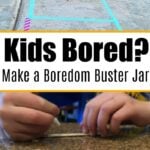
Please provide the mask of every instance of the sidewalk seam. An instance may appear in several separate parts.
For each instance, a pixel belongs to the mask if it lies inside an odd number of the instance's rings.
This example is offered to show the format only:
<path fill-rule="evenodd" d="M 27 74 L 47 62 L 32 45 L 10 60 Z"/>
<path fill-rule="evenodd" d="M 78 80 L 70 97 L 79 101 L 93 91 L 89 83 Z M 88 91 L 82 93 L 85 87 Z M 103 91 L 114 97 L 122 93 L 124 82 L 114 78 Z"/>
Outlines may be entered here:
<path fill-rule="evenodd" d="M 12 29 L 12 30 L 16 30 L 16 27 L 19 16 L 21 8 L 22 2 L 22 0 L 18 0 L 17 6 L 16 7 L 16 11 L 15 9 L 17 16 L 16 14 L 16 18 L 13 24 Z"/>

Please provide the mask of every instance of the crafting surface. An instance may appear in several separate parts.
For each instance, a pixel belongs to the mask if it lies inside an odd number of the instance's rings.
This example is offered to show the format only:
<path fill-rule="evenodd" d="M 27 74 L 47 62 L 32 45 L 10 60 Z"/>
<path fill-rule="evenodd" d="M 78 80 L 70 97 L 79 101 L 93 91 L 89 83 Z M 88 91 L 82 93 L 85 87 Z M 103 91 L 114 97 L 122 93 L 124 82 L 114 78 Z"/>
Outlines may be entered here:
<path fill-rule="evenodd" d="M 41 150 L 50 150 L 48 149 L 57 150 L 105 150 L 124 150 L 134 150 L 132 149 L 141 150 L 149 150 L 150 148 L 149 140 L 150 138 L 150 133 L 148 130 L 145 135 L 144 131 L 143 133 L 143 129 L 139 130 L 131 129 L 124 129 L 119 136 L 112 136 L 107 138 L 103 138 L 99 136 L 95 138 L 95 137 L 86 136 L 84 137 L 73 137 L 53 138 L 43 138 L 35 140 L 31 142 L 29 142 L 15 143 L 9 146 L 9 149 L 14 150 Z M 68 124 L 62 124 L 62 126 L 58 127 L 59 126 L 54 126 L 50 129 L 49 134 L 54 133 L 79 133 L 80 129 L 79 125 L 70 123 L 66 123 Z M 4 148 L 4 145 L 0 147 L 0 149 Z"/>

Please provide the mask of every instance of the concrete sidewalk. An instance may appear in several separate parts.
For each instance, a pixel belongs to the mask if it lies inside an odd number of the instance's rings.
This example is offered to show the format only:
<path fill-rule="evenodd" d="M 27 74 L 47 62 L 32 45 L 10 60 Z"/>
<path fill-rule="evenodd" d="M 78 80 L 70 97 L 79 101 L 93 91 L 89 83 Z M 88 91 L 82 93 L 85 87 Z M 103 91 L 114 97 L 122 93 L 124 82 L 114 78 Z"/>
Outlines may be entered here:
<path fill-rule="evenodd" d="M 110 19 L 114 20 L 111 15 L 109 9 L 104 3 L 107 2 L 115 17 L 118 22 L 123 30 L 134 30 L 132 29 L 140 30 L 138 29 L 145 30 L 150 30 L 150 0 L 140 0 L 136 1 L 126 0 L 114 0 L 116 1 L 108 0 L 34 0 L 35 4 L 31 4 L 34 6 L 32 11 L 30 6 L 31 0 L 0 0 L 0 29 L 4 30 L 5 29 L 12 29 L 14 28 L 18 30 L 24 30 L 24 26 L 25 18 L 31 15 L 31 21 L 32 21 L 30 30 L 40 30 L 38 29 L 45 30 L 118 30 L 114 22 L 110 22 Z M 95 20 L 97 21 L 85 21 L 89 18 Z M 68 18 L 66 17 L 70 18 L 67 21 L 63 18 Z M 102 21 L 98 21 L 99 18 Z M 18 14 L 19 11 L 19 16 Z"/>
<path fill-rule="evenodd" d="M 0 30 L 12 30 L 14 27 L 16 23 L 20 7 L 21 3 L 21 0 L 0 0 Z"/>
<path fill-rule="evenodd" d="M 32 22 L 30 30 L 40 30 L 38 29 L 45 30 L 100 30 L 117 30 L 117 29 L 113 22 L 105 21 L 107 22 L 94 22 L 79 21 L 75 21 L 75 19 L 71 19 L 71 21 L 67 21 L 63 20 L 65 17 L 76 18 L 93 18 L 104 19 L 109 20 L 107 19 L 112 19 L 112 15 L 110 15 L 110 11 L 109 8 L 103 3 L 107 2 L 113 14 L 120 24 L 123 30 L 137 30 L 141 29 L 142 30 L 146 30 L 150 29 L 150 0 L 140 0 L 136 1 L 126 0 L 114 0 L 116 1 L 108 0 L 36 0 L 34 6 L 33 12 L 35 17 L 31 18 Z M 17 24 L 16 29 L 23 29 L 24 20 L 28 15 L 30 11 L 29 10 L 29 0 L 23 0 L 23 3 L 19 20 Z"/>
<path fill-rule="evenodd" d="M 97 30 L 101 29 L 106 30 L 116 29 L 115 25 L 110 20 L 112 19 L 108 12 L 104 6 L 103 2 L 100 0 L 38 0 L 31 6 L 34 6 L 33 11 L 34 15 L 32 19 L 31 17 L 32 22 L 30 30 L 83 30 L 92 30 L 96 29 Z M 19 20 L 17 23 L 16 29 L 22 30 L 25 18 L 30 14 L 30 1 L 28 0 L 28 2 L 24 0 L 23 0 L 22 5 L 21 14 L 20 12 Z M 34 18 L 39 17 L 39 20 Z"/>

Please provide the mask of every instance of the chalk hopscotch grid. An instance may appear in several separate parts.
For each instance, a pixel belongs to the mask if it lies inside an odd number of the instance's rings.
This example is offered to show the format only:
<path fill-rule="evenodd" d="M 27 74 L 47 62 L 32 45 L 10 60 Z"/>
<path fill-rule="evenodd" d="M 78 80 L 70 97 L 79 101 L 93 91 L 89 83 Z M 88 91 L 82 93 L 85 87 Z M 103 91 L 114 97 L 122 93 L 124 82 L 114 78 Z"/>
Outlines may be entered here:
<path fill-rule="evenodd" d="M 100 3 L 101 1 L 103 5 L 107 12 L 111 18 L 112 19 L 104 19 L 98 18 L 100 19 L 94 18 L 77 18 L 65 17 L 61 17 L 45 16 L 38 16 L 34 15 L 35 3 L 36 0 L 29 0 L 29 11 L 28 18 L 29 18 L 33 20 L 42 20 L 57 21 L 67 21 L 78 22 L 76 21 L 84 22 L 88 22 L 103 23 L 113 23 L 117 29 L 118 30 L 122 30 L 122 28 L 118 20 L 115 16 L 113 12 L 109 6 L 109 5 L 106 0 L 100 0 Z"/>

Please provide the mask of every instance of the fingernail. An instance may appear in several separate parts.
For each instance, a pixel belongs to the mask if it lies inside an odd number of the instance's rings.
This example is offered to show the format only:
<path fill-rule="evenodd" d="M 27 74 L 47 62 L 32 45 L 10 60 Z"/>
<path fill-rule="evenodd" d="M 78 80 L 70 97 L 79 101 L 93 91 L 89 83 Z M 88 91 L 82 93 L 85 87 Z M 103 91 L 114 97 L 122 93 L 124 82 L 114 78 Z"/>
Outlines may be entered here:
<path fill-rule="evenodd" d="M 88 133 L 91 135 L 89 136 L 94 136 L 96 135 L 92 132 Z"/>

